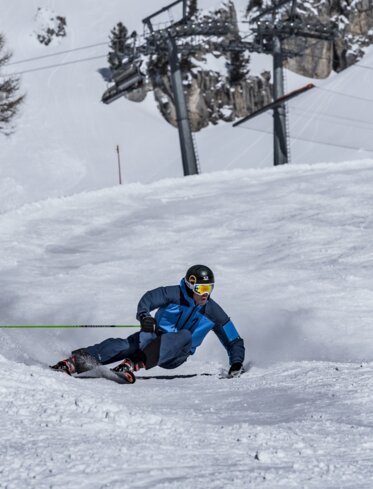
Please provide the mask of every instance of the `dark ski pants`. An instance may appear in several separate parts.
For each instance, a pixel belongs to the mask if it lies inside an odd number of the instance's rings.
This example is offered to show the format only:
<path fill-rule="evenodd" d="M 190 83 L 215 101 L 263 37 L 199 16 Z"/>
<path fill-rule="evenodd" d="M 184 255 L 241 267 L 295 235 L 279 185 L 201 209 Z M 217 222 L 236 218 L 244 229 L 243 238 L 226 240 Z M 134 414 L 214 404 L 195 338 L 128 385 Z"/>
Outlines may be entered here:
<path fill-rule="evenodd" d="M 190 331 L 186 330 L 182 330 L 174 333 L 165 333 L 158 336 L 154 333 L 137 332 L 125 339 L 119 338 L 109 338 L 100 343 L 84 348 L 84 350 L 95 357 L 102 364 L 108 364 L 130 358 L 136 361 L 141 351 L 145 356 L 146 369 L 152 368 L 157 365 L 166 369 L 173 369 L 179 366 L 186 361 L 190 354 L 192 345 L 192 336 Z"/>

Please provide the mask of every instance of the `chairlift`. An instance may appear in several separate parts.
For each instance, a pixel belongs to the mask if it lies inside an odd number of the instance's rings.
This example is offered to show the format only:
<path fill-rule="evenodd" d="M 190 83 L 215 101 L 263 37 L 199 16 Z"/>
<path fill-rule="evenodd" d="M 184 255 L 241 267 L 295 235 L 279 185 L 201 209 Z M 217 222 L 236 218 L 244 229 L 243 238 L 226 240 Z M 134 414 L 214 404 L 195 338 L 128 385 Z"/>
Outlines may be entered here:
<path fill-rule="evenodd" d="M 121 97 L 129 90 L 137 87 L 142 84 L 145 76 L 140 70 L 141 62 L 128 62 L 121 65 L 121 67 L 112 74 L 112 80 L 114 83 L 114 85 L 108 88 L 104 93 L 102 97 L 102 103 L 109 104 Z"/>

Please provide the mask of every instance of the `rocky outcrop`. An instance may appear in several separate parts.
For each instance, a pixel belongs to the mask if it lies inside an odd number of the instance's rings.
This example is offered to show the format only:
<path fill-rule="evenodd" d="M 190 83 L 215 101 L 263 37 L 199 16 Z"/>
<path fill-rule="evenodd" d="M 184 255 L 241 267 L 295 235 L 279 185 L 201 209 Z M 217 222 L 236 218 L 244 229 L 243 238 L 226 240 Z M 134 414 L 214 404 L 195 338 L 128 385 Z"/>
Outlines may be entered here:
<path fill-rule="evenodd" d="M 35 17 L 35 25 L 36 23 L 35 35 L 38 41 L 43 45 L 47 46 L 52 43 L 59 38 L 62 38 L 66 36 L 66 27 L 67 25 L 65 17 L 56 14 L 48 8 L 39 8 Z"/>
<path fill-rule="evenodd" d="M 269 72 L 265 72 L 259 75 L 250 75 L 249 70 L 249 57 L 247 53 L 233 53 L 229 50 L 216 49 L 216 38 L 213 42 L 207 37 L 198 51 L 188 55 L 184 53 L 181 57 L 181 62 L 184 88 L 191 127 L 194 132 L 198 131 L 210 124 L 216 124 L 220 121 L 228 122 L 244 116 L 258 109 L 271 101 L 272 91 Z M 124 95 L 131 101 L 142 101 L 148 92 L 152 91 L 161 113 L 166 120 L 173 126 L 177 127 L 176 111 L 172 89 L 167 55 L 163 53 L 149 58 L 144 70 L 145 79 L 142 85 L 129 91 Z M 227 21 L 234 27 L 227 35 L 219 37 L 219 41 L 223 41 L 228 45 L 230 41 L 240 40 L 236 10 L 233 2 L 229 2 L 212 14 L 201 14 L 192 9 L 192 13 L 196 21 L 207 22 L 212 19 L 218 19 L 222 22 Z M 222 68 L 216 71 L 204 69 L 207 56 L 212 56 Z"/>
<path fill-rule="evenodd" d="M 266 72 L 261 76 L 249 77 L 236 83 L 232 87 L 218 72 L 199 70 L 186 77 L 184 86 L 190 122 L 192 131 L 197 132 L 210 124 L 216 124 L 220 121 L 229 122 L 246 115 L 269 103 L 271 99 L 270 74 Z M 173 126 L 177 127 L 176 112 L 168 76 L 164 74 L 162 83 L 154 87 L 154 95 L 163 116 Z"/>
<path fill-rule="evenodd" d="M 314 39 L 295 38 L 284 41 L 284 48 L 293 48 L 302 54 L 286 60 L 285 67 L 297 73 L 312 78 L 325 78 L 329 76 L 332 70 L 339 72 L 357 62 L 364 54 L 364 48 L 373 43 L 373 0 L 326 0 L 322 2 L 316 1 L 298 2 L 297 14 L 304 22 L 317 20 L 326 25 L 334 23 L 338 34 L 333 41 L 318 41 Z M 288 11 L 284 9 L 282 16 L 285 19 L 288 15 Z"/>
<path fill-rule="evenodd" d="M 230 122 L 247 115 L 269 103 L 272 99 L 271 75 L 268 71 L 261 74 L 250 74 L 250 59 L 247 52 L 224 51 L 224 43 L 228 44 L 232 41 L 240 41 L 236 10 L 232 0 L 213 13 L 203 14 L 196 10 L 197 1 L 193 1 L 190 15 L 197 21 L 215 19 L 228 22 L 235 27 L 227 34 L 219 38 L 219 51 L 209 38 L 192 54 L 182 54 L 181 59 L 184 89 L 192 130 L 197 132 L 210 124 L 216 124 L 220 121 Z M 284 59 L 285 66 L 296 73 L 312 78 L 327 78 L 332 71 L 341 71 L 357 61 L 363 56 L 363 48 L 373 42 L 373 0 L 311 0 L 304 2 L 298 2 L 297 18 L 303 21 L 318 21 L 324 24 L 332 22 L 338 29 L 338 34 L 333 41 L 323 41 L 298 37 L 291 37 L 283 40 L 283 48 L 298 55 Z M 140 102 L 152 91 L 161 113 L 170 124 L 177 126 L 176 113 L 170 78 L 168 59 L 165 53 L 150 56 L 143 65 L 144 82 L 126 93 L 126 97 L 130 100 Z M 258 14 L 269 3 L 264 0 L 248 0 L 247 20 Z M 207 70 L 204 62 L 208 56 L 213 56 L 216 63 L 220 62 L 220 69 Z M 277 13 L 277 19 L 283 20 L 289 19 L 289 3 Z M 124 40 L 124 45 L 129 42 L 129 38 Z"/>

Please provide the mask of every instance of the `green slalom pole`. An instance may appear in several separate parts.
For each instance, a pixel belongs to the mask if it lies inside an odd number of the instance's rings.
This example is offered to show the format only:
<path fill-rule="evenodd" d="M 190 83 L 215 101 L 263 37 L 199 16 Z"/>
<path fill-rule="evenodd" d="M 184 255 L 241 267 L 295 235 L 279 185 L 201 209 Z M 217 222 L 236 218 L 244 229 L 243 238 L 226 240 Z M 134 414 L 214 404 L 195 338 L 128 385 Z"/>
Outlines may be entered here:
<path fill-rule="evenodd" d="M 80 328 L 138 328 L 140 325 L 0 325 L 0 329 L 15 329 L 28 328 L 26 329 L 35 328 L 42 328 L 57 329 Z"/>

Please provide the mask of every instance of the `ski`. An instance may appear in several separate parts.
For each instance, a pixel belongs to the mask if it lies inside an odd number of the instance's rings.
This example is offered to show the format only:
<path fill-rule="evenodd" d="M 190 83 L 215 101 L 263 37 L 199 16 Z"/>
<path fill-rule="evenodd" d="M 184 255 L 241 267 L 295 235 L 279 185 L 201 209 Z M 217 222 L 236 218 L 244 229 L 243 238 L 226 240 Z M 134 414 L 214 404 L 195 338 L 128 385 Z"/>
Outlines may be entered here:
<path fill-rule="evenodd" d="M 91 368 L 91 369 L 81 373 L 74 373 L 70 376 L 79 379 L 88 379 L 101 378 L 105 379 L 121 384 L 131 384 L 135 383 L 136 379 L 134 373 L 130 371 L 116 372 L 109 368 L 103 365 L 98 365 Z M 60 372 L 67 373 L 62 369 L 57 369 L 50 366 L 50 368 L 56 372 Z"/>
<path fill-rule="evenodd" d="M 239 378 L 250 370 L 253 366 L 253 362 L 248 362 L 243 367 L 241 372 L 237 375 L 230 375 L 228 370 L 222 369 L 217 373 L 210 373 L 202 372 L 204 373 L 156 375 L 141 375 L 137 376 L 130 370 L 126 370 L 119 372 L 117 372 L 103 365 L 98 363 L 94 365 L 92 364 L 90 369 L 80 373 L 71 374 L 74 378 L 83 379 L 103 378 L 120 384 L 131 384 L 135 383 L 137 379 L 142 380 L 166 380 L 183 379 L 197 377 L 216 377 L 220 379 L 226 379 Z M 56 371 L 65 371 L 63 370 L 57 370 L 53 367 L 49 367 Z"/>
<path fill-rule="evenodd" d="M 221 369 L 218 373 L 209 373 L 205 372 L 201 373 L 183 374 L 178 374 L 156 375 L 140 375 L 136 376 L 137 379 L 142 380 L 149 380 L 153 379 L 160 380 L 187 379 L 185 378 L 202 377 L 204 376 L 209 377 L 218 377 L 219 379 L 223 379 L 238 378 L 247 373 L 253 367 L 253 362 L 249 361 L 244 365 L 242 370 L 239 375 L 233 376 L 229 375 L 229 371 L 225 369 Z"/>
<path fill-rule="evenodd" d="M 135 384 L 136 378 L 132 370 L 128 369 L 118 372 L 103 365 L 93 356 L 88 353 L 83 349 L 72 351 L 72 356 L 55 364 L 57 365 L 50 366 L 51 369 L 58 372 L 63 372 L 76 378 L 102 378 L 123 384 Z"/>
<path fill-rule="evenodd" d="M 97 378 L 101 378 L 115 382 L 121 384 L 134 384 L 136 381 L 136 377 L 134 373 L 130 370 L 126 370 L 121 372 L 117 372 L 103 365 L 99 365 L 88 371 L 78 374 L 74 374 L 73 376 L 80 379 Z"/>
<path fill-rule="evenodd" d="M 153 379 L 160 380 L 164 380 L 183 379 L 196 377 L 203 376 L 216 376 L 216 374 L 210 373 L 191 373 L 193 374 L 189 374 L 159 375 L 141 375 L 136 377 L 137 379 L 144 380 L 149 380 Z"/>

